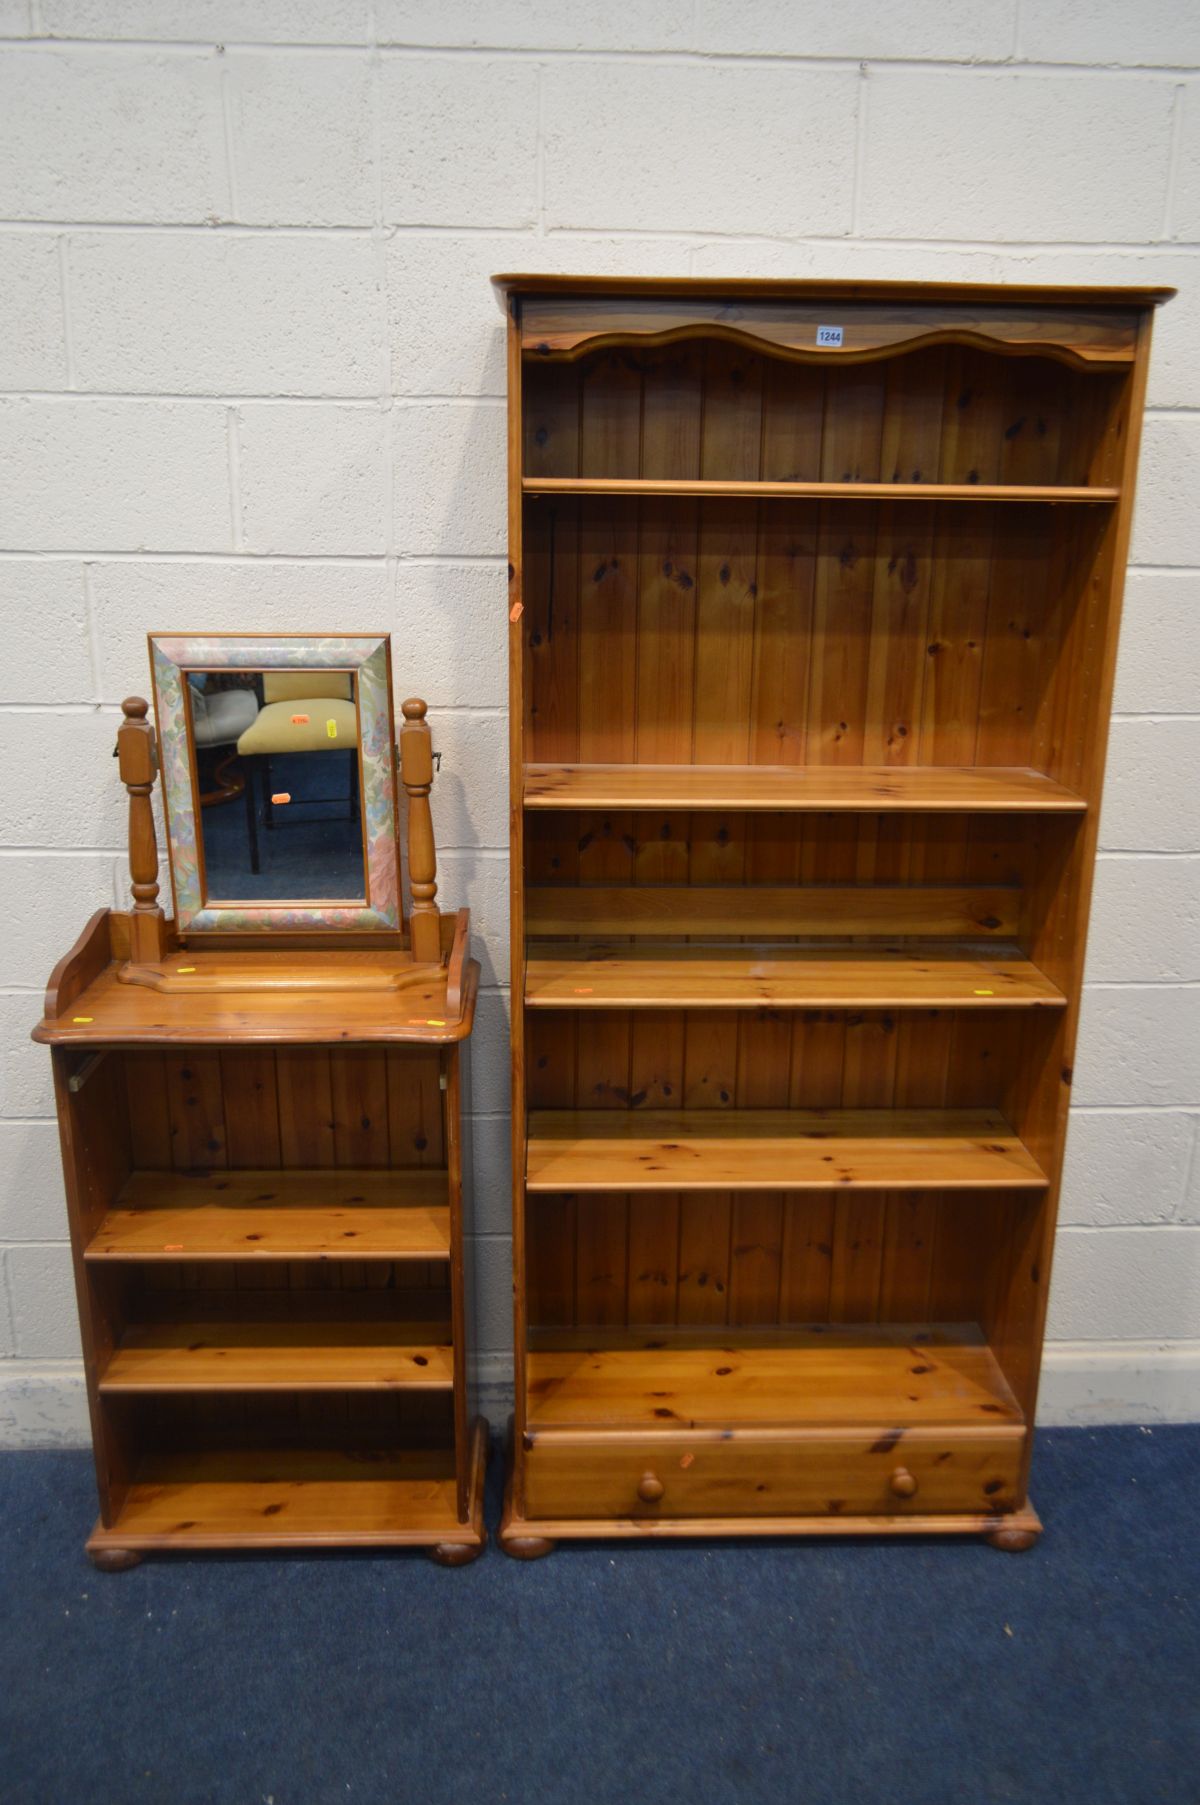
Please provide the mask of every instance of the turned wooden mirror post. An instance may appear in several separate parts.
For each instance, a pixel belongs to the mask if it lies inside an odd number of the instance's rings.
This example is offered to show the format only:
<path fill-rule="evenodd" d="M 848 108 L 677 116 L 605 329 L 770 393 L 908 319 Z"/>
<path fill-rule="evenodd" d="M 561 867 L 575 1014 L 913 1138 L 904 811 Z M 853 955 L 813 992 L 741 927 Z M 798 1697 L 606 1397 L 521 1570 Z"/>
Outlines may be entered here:
<path fill-rule="evenodd" d="M 122 702 L 124 719 L 116 737 L 120 777 L 129 792 L 128 843 L 133 906 L 130 918 L 130 956 L 134 962 L 154 962 L 162 957 L 165 946 L 163 909 L 156 902 L 159 894 L 157 841 L 151 797 L 158 765 L 155 730 L 147 718 L 150 704 L 141 697 L 129 697 Z"/>
<path fill-rule="evenodd" d="M 404 721 L 399 742 L 402 781 L 408 798 L 408 854 L 411 897 L 410 936 L 413 957 L 420 962 L 440 962 L 441 954 L 439 912 L 437 907 L 436 854 L 429 797 L 433 778 L 433 759 L 430 732 L 426 718 L 427 706 L 423 700 L 411 698 L 401 704 Z"/>

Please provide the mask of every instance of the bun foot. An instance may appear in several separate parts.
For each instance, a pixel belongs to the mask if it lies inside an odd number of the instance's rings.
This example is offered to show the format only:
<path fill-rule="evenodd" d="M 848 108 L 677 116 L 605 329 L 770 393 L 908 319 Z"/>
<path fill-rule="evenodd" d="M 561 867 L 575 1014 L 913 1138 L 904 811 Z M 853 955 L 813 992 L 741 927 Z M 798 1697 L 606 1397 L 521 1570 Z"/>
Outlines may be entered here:
<path fill-rule="evenodd" d="M 136 1550 L 112 1547 L 100 1547 L 86 1551 L 92 1563 L 101 1572 L 118 1572 L 130 1569 L 139 1564 L 142 1557 Z"/>
<path fill-rule="evenodd" d="M 1005 1527 L 993 1531 L 986 1537 L 989 1545 L 1001 1551 L 1016 1553 L 1030 1549 L 1038 1539 L 1039 1531 L 1027 1528 Z"/>
<path fill-rule="evenodd" d="M 557 1544 L 553 1540 L 543 1537 L 519 1535 L 501 1538 L 500 1545 L 504 1553 L 511 1558 L 524 1561 L 530 1561 L 542 1558 L 552 1552 Z"/>
<path fill-rule="evenodd" d="M 460 1567 L 473 1563 L 483 1551 L 483 1543 L 476 1544 L 457 1542 L 436 1544 L 429 1549 L 429 1558 L 437 1564 L 452 1568 Z"/>

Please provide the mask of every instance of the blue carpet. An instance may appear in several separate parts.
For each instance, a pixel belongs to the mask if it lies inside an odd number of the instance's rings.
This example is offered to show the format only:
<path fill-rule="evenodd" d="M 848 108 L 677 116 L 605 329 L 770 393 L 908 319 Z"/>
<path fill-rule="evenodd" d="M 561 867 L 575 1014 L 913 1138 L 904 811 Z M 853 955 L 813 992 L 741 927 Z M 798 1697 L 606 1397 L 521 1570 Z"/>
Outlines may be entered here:
<path fill-rule="evenodd" d="M 95 1573 L 80 1547 L 94 1514 L 90 1458 L 78 1453 L 0 1455 L 4 1634 L 0 1655 L 0 1795 L 8 1804 L 323 1805 L 325 1801 L 537 1805 L 981 1805 L 1196 1805 L 1200 1797 L 1200 1631 L 1196 1602 L 1200 1427 L 1046 1432 L 1039 1440 L 1033 1496 L 1050 1527 L 1035 1551 L 1010 1557 L 973 1542 L 583 1545 L 524 1566 L 489 1550 L 473 1567 L 448 1572 L 415 1555 L 159 1559 L 120 1576 Z"/>

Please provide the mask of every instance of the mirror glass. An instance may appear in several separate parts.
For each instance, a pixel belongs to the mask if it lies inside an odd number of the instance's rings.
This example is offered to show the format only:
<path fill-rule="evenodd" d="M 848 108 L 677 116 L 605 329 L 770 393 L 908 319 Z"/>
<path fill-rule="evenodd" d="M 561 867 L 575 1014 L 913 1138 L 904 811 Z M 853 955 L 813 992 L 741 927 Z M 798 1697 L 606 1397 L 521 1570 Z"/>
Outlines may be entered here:
<path fill-rule="evenodd" d="M 202 862 L 202 896 L 205 907 L 242 903 L 366 902 L 367 890 L 361 793 L 358 675 L 349 669 L 189 669 L 186 688 Z"/>

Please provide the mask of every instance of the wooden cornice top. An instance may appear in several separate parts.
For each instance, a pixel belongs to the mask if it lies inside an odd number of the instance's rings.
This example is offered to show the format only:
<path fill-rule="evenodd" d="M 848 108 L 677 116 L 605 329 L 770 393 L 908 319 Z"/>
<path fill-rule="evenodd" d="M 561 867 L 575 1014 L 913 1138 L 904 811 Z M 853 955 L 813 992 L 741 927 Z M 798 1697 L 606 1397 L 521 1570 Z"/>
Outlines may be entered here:
<path fill-rule="evenodd" d="M 794 279 L 588 276 L 526 272 L 500 272 L 491 278 L 496 288 L 504 293 L 551 296 L 711 299 L 724 297 L 746 300 L 852 300 L 936 305 L 949 303 L 1000 305 L 1016 303 L 1031 305 L 1120 308 L 1158 306 L 1170 300 L 1178 291 L 1170 286 L 1115 286 Z"/>

